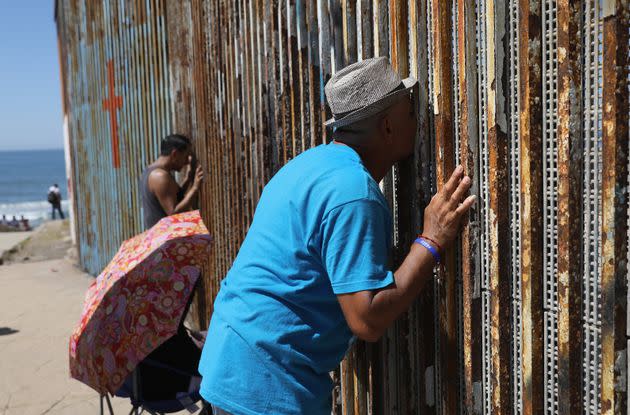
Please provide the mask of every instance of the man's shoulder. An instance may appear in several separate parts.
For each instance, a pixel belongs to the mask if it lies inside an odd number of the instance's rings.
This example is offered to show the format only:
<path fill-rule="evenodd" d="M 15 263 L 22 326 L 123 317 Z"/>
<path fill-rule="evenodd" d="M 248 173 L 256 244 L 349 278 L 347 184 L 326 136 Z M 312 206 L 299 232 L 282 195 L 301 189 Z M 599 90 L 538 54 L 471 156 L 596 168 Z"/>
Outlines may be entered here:
<path fill-rule="evenodd" d="M 317 204 L 324 204 L 324 211 L 328 211 L 338 206 L 354 201 L 367 199 L 377 201 L 387 205 L 377 184 L 363 165 L 358 155 L 351 149 L 333 145 L 321 145 L 304 152 L 292 160 L 279 171 L 271 181 L 267 193 L 274 195 L 282 194 L 285 200 L 293 196 Z"/>
<path fill-rule="evenodd" d="M 174 184 L 176 184 L 175 180 L 169 172 L 164 169 L 160 168 L 155 168 L 149 172 L 147 176 L 147 186 L 149 191 L 153 193 L 157 191 L 161 192 L 165 190 L 170 188 Z"/>
<path fill-rule="evenodd" d="M 151 170 L 148 175 L 149 180 L 154 181 L 167 181 L 174 180 L 170 173 L 164 169 L 159 167 Z"/>
<path fill-rule="evenodd" d="M 375 203 L 382 206 L 385 210 L 388 210 L 387 204 L 380 190 L 378 185 L 366 170 L 361 166 L 345 166 L 320 178 L 319 192 L 323 190 L 329 195 L 326 211 L 330 211 L 342 206 L 356 202 L 366 201 Z"/>

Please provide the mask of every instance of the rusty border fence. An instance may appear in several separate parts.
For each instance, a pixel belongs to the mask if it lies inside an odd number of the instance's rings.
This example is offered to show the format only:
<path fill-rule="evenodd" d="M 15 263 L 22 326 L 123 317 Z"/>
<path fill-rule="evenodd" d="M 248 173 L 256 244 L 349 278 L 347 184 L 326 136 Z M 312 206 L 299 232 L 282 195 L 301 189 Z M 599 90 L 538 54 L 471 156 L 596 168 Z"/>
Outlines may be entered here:
<path fill-rule="evenodd" d="M 628 199 L 630 84 L 630 7 L 627 0 L 119 0 L 56 0 L 64 108 L 68 126 L 76 227 L 81 264 L 92 273 L 99 273 L 122 241 L 140 230 L 141 216 L 137 183 L 142 168 L 157 155 L 158 140 L 170 132 L 190 134 L 207 177 L 198 203 L 215 243 L 196 303 L 200 325 L 206 326 L 213 299 L 247 231 L 264 185 L 281 166 L 301 152 L 330 140 L 322 122 L 331 116 L 324 102 L 323 85 L 337 69 L 371 56 L 387 56 L 402 76 L 413 75 L 419 80 L 418 138 L 413 158 L 397 164 L 380 185 L 392 208 L 395 226 L 392 267 L 401 262 L 422 222 L 422 209 L 457 164 L 464 164 L 479 198 L 455 247 L 446 254 L 446 265 L 411 308 L 377 344 L 357 343 L 334 374 L 333 413 L 386 414 L 568 414 L 627 413 L 628 369 Z"/>
<path fill-rule="evenodd" d="M 58 27 L 64 108 L 67 118 L 74 187 L 73 208 L 78 229 L 77 241 L 82 265 L 92 273 L 98 273 L 115 253 L 123 240 L 139 232 L 141 228 L 138 178 L 147 162 L 156 156 L 159 139 L 171 130 L 172 115 L 166 47 L 165 15 L 163 1 L 139 2 L 56 2 L 55 10 Z"/>

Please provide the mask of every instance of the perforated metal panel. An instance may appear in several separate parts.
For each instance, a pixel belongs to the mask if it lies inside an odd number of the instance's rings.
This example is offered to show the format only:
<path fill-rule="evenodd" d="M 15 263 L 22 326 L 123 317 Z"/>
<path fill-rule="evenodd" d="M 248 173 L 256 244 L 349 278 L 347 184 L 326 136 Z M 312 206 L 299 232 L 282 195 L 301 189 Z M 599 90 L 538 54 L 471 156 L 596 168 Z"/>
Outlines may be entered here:
<path fill-rule="evenodd" d="M 510 0 L 509 5 L 509 74 L 510 78 L 509 105 L 510 136 L 509 143 L 510 181 L 510 208 L 511 238 L 511 257 L 512 317 L 513 334 L 512 339 L 512 374 L 513 406 L 514 414 L 520 415 L 522 411 L 522 359 L 521 354 L 522 350 L 521 291 L 521 244 L 520 221 L 521 198 L 520 166 L 519 103 L 519 22 L 518 1 Z"/>
<path fill-rule="evenodd" d="M 557 20 L 555 0 L 548 0 L 543 3 L 543 60 L 544 64 L 543 77 L 543 106 L 544 110 L 543 133 L 543 151 L 544 157 L 543 172 L 544 216 L 545 236 L 543 241 L 544 289 L 544 348 L 545 396 L 545 411 L 547 415 L 558 414 L 557 396 L 558 392 L 558 375 L 557 371 L 558 357 L 558 276 L 557 259 L 558 225 L 557 221 L 558 203 L 558 157 L 557 138 L 558 94 Z"/>
<path fill-rule="evenodd" d="M 476 29 L 477 61 L 479 109 L 478 113 L 479 121 L 479 160 L 478 164 L 479 170 L 477 174 L 480 192 L 479 196 L 480 226 L 483 230 L 480 243 L 481 285 L 482 305 L 481 309 L 482 327 L 482 368 L 483 390 L 483 413 L 491 413 L 492 385 L 492 351 L 490 335 L 491 320 L 490 305 L 490 247 L 489 236 L 490 228 L 489 159 L 487 117 L 487 58 L 486 53 L 487 45 L 486 22 L 486 2 L 480 0 L 476 5 Z"/>
<path fill-rule="evenodd" d="M 601 414 L 600 389 L 601 367 L 601 314 L 600 310 L 601 290 L 600 284 L 601 268 L 600 258 L 602 253 L 600 240 L 601 228 L 601 154 L 602 114 L 601 106 L 602 98 L 602 30 L 600 2 L 595 0 L 584 1 L 584 71 L 583 82 L 584 98 L 583 107 L 584 161 L 585 165 L 583 187 L 584 211 L 583 221 L 584 227 L 584 305 L 583 309 L 584 329 L 584 409 L 587 414 Z"/>

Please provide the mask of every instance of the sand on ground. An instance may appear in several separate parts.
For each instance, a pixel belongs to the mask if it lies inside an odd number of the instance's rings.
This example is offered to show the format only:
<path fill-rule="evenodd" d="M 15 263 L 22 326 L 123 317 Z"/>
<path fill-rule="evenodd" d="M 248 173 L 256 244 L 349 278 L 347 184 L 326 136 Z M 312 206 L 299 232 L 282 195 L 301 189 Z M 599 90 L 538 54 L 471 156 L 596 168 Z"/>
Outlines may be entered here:
<path fill-rule="evenodd" d="M 79 269 L 65 257 L 34 262 L 30 260 L 0 266 L 0 415 L 29 415 L 41 414 L 58 415 L 99 414 L 99 397 L 97 392 L 69 376 L 68 340 L 80 317 L 85 293 L 93 278 Z M 128 414 L 132 408 L 128 399 L 114 398 L 112 402 L 115 414 Z M 31 248 L 38 245 L 39 241 L 31 241 Z M 18 257 L 22 254 L 18 248 Z"/>
<path fill-rule="evenodd" d="M 34 232 L 0 232 L 0 259 L 6 254 L 8 255 L 8 251 L 15 247 L 24 241 L 31 236 Z"/>
<path fill-rule="evenodd" d="M 68 220 L 47 221 L 31 232 L 22 232 L 0 233 L 0 245 L 5 241 L 10 241 L 17 234 L 25 235 L 11 248 L 7 248 L 4 253 L 0 253 L 0 257 L 5 264 L 12 263 L 33 262 L 61 258 L 65 257 L 72 248 L 72 242 L 69 231 L 69 224 Z"/>

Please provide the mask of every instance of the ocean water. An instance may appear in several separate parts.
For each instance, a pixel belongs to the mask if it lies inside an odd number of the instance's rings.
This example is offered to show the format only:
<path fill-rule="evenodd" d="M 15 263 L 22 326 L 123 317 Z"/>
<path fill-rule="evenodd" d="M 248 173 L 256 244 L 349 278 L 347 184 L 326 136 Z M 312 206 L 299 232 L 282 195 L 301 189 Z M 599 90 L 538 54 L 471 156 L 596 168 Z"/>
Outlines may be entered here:
<path fill-rule="evenodd" d="M 64 214 L 68 214 L 67 187 L 67 180 L 65 170 L 64 150 L 57 150 L 5 151 L 0 151 L 0 215 L 5 214 L 9 220 L 15 214 L 19 219 L 22 214 L 35 226 L 46 220 L 51 218 L 51 205 L 46 201 L 48 189 L 54 182 L 59 185 L 62 195 L 62 207 Z"/>

